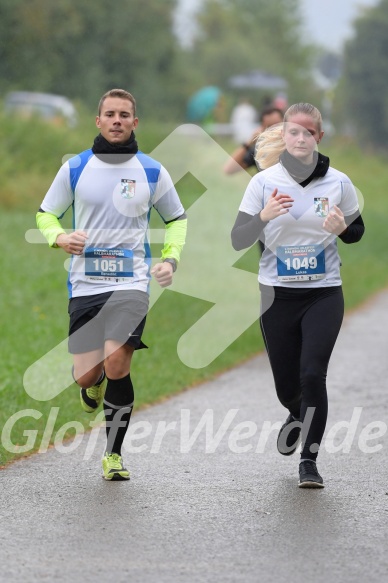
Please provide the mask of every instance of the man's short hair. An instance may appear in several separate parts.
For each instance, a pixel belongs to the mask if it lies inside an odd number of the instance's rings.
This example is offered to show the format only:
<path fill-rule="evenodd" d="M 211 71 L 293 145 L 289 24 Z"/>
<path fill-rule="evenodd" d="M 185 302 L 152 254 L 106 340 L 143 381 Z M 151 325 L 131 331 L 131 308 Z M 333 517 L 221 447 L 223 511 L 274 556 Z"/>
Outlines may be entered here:
<path fill-rule="evenodd" d="M 99 102 L 98 109 L 98 114 L 100 117 L 102 107 L 105 100 L 109 97 L 115 97 L 128 100 L 132 103 L 133 107 L 134 116 L 136 116 L 136 101 L 132 94 L 127 91 L 122 89 L 116 88 L 117 89 L 112 89 L 105 93 L 101 98 Z"/>

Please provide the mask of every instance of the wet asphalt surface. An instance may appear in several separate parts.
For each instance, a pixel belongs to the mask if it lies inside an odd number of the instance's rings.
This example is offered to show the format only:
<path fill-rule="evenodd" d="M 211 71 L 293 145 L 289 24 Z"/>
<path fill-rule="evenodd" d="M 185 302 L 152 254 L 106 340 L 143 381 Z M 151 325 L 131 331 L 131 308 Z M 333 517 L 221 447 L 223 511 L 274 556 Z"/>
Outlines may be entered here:
<path fill-rule="evenodd" d="M 0 581 L 18 582 L 53 581 L 66 582 L 219 583 L 300 582 L 374 582 L 386 580 L 388 569 L 387 537 L 388 511 L 388 292 L 382 293 L 346 318 L 331 361 L 328 378 L 329 419 L 317 466 L 326 481 L 323 491 L 297 488 L 298 455 L 283 457 L 276 452 L 276 434 L 286 415 L 276 399 L 267 357 L 263 354 L 205 384 L 182 393 L 159 405 L 134 413 L 123 456 L 131 470 L 131 481 L 109 483 L 102 480 L 100 459 L 105 445 L 103 428 L 87 434 L 66 453 L 53 449 L 17 462 L 0 471 Z"/>

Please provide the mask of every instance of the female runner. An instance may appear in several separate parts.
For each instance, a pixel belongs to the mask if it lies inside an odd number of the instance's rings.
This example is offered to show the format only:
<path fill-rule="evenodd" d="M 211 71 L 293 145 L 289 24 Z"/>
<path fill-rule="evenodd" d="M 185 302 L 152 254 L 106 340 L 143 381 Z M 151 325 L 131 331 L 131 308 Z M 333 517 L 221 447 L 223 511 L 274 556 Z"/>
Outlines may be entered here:
<path fill-rule="evenodd" d="M 317 147 L 323 136 L 321 115 L 317 108 L 307 103 L 296 103 L 286 111 L 283 123 L 262 133 L 258 139 L 256 158 L 263 171 L 252 178 L 245 192 L 232 233 L 233 249 L 241 250 L 251 246 L 260 238 L 265 238 L 266 248 L 260 261 L 259 280 L 261 295 L 261 328 L 274 378 L 278 398 L 289 414 L 278 435 L 277 447 L 280 454 L 293 455 L 302 439 L 302 446 L 299 467 L 299 487 L 324 488 L 323 480 L 317 470 L 316 461 L 326 425 L 328 408 L 326 382 L 328 363 L 342 323 L 344 308 L 340 274 L 340 259 L 337 248 L 337 236 L 345 243 L 354 243 L 360 240 L 365 231 L 354 186 L 346 175 L 330 166 L 329 158 L 317 152 Z"/>

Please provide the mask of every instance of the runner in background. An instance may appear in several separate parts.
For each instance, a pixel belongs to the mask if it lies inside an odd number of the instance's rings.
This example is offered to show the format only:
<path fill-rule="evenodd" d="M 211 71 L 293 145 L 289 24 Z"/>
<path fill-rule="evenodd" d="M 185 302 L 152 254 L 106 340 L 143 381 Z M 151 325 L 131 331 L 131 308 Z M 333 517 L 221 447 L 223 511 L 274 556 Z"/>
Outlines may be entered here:
<path fill-rule="evenodd" d="M 252 135 L 233 152 L 224 167 L 224 172 L 227 174 L 233 174 L 242 170 L 243 169 L 248 169 L 256 165 L 255 158 L 255 149 L 256 141 L 261 132 L 262 132 L 273 125 L 283 122 L 283 111 L 276 107 L 268 106 L 261 111 L 260 118 L 260 124 L 254 131 Z"/>
<path fill-rule="evenodd" d="M 329 158 L 317 152 L 317 146 L 323 138 L 321 114 L 312 104 L 298 102 L 285 112 L 283 126 L 270 128 L 261 134 L 258 140 L 256 159 L 262 171 L 252 178 L 243 197 L 232 233 L 232 245 L 237 250 L 248 248 L 265 234 L 266 247 L 260 261 L 259 280 L 261 295 L 261 328 L 274 378 L 277 395 L 281 403 L 288 410 L 288 416 L 278 435 L 277 446 L 279 453 L 286 456 L 294 454 L 302 438 L 302 447 L 299 466 L 299 487 L 323 488 L 323 480 L 318 471 L 316 461 L 326 425 L 328 410 L 326 378 L 329 361 L 342 323 L 344 307 L 340 273 L 340 259 L 337 248 L 337 238 L 349 244 L 360 240 L 365 231 L 354 186 L 346 175 L 330 166 Z"/>

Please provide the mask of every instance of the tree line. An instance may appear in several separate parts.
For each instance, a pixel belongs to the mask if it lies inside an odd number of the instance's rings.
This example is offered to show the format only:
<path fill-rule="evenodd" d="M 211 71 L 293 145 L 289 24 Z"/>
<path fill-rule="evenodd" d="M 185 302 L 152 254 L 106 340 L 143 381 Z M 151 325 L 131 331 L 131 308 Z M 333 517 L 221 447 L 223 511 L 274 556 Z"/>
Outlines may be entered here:
<path fill-rule="evenodd" d="M 113 3 L 97 0 L 92 3 L 87 0 L 0 0 L 0 95 L 15 89 L 58 93 L 95 108 L 101 94 L 114 86 L 124 87 L 134 94 L 139 104 L 139 113 L 155 119 L 183 120 L 187 101 L 191 94 L 204 85 L 216 85 L 226 92 L 231 104 L 238 97 L 228 85 L 230 76 L 257 69 L 282 77 L 287 81 L 289 101 L 308 100 L 320 106 L 322 95 L 312 81 L 312 69 L 320 49 L 305 44 L 301 32 L 302 20 L 300 0 L 204 0 L 197 16 L 198 31 L 190 46 L 182 47 L 173 30 L 173 21 L 179 0 L 117 0 Z M 340 124 L 346 119 L 352 122 L 360 137 L 381 146 L 385 144 L 388 131 L 388 106 L 386 85 L 388 80 L 388 0 L 381 0 L 377 7 L 366 10 L 355 24 L 355 35 L 347 45 L 343 57 L 343 70 L 334 101 Z M 247 93 L 258 106 L 265 93 L 247 89 Z"/>
<path fill-rule="evenodd" d="M 338 91 L 339 112 L 342 118 L 350 120 L 360 143 L 366 143 L 386 149 L 388 145 L 388 0 L 382 0 L 374 7 L 366 9 L 354 24 L 355 36 L 345 45 L 343 75 L 340 81 Z"/>

